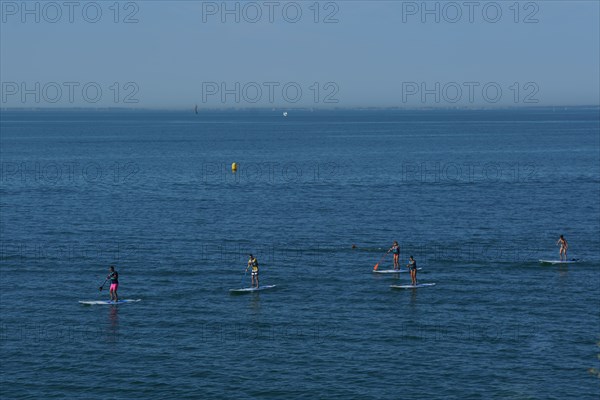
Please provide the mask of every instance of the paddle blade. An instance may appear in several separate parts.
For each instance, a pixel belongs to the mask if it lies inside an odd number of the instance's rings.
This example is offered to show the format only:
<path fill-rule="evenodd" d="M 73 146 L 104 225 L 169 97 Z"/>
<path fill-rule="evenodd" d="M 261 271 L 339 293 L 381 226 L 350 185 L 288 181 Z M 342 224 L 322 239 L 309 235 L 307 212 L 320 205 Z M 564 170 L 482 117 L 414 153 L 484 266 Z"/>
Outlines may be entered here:
<path fill-rule="evenodd" d="M 375 271 L 378 269 L 379 265 L 379 263 L 375 264 L 375 265 L 373 269 Z"/>

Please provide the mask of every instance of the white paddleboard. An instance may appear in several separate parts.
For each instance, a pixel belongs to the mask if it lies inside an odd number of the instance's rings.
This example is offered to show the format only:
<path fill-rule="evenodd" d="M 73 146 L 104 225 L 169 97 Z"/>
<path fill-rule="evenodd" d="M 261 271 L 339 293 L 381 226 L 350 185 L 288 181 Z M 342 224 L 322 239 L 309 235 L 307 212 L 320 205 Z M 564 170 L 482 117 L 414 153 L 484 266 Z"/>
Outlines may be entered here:
<path fill-rule="evenodd" d="M 373 273 L 387 274 L 400 273 L 406 273 L 410 271 L 407 269 L 396 270 L 392 269 L 387 269 L 389 270 L 373 270 Z M 417 271 L 421 270 L 423 268 L 417 268 Z"/>
<path fill-rule="evenodd" d="M 109 300 L 89 301 L 79 301 L 79 303 L 89 305 L 116 305 L 121 304 L 132 303 L 141 301 L 141 299 L 125 299 L 123 300 L 118 300 L 117 302 Z"/>
<path fill-rule="evenodd" d="M 237 289 L 230 289 L 229 292 L 232 293 L 247 293 L 265 290 L 270 289 L 275 287 L 277 285 L 262 285 L 264 286 L 260 286 L 257 288 L 254 287 Z"/>
<path fill-rule="evenodd" d="M 544 260 L 540 259 L 539 262 L 543 264 L 570 264 L 579 262 L 581 260 L 576 259 L 566 260 Z"/>
<path fill-rule="evenodd" d="M 419 283 L 416 285 L 390 285 L 391 288 L 396 289 L 413 289 L 417 288 L 434 286 L 437 284 L 435 283 Z"/>

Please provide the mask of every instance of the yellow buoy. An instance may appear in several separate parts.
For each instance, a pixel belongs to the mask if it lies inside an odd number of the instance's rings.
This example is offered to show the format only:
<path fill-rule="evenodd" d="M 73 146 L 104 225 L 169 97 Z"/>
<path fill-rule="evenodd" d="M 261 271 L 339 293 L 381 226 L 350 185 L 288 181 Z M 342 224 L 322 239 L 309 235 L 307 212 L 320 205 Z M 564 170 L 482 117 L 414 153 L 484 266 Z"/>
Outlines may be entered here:
<path fill-rule="evenodd" d="M 237 165 L 238 164 L 234 162 L 234 163 L 231 164 L 231 168 L 232 172 L 236 173 L 234 172 L 236 172 L 238 167 Z"/>

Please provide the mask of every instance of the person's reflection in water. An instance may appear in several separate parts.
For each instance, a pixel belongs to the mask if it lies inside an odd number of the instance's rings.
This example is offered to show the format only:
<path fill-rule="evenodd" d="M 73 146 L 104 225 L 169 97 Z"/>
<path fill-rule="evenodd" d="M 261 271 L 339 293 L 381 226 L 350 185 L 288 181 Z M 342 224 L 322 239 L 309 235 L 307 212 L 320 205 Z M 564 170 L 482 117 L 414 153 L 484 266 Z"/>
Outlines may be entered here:
<path fill-rule="evenodd" d="M 410 289 L 411 291 L 411 305 L 416 305 L 417 293 L 418 291 L 415 289 Z"/>
<path fill-rule="evenodd" d="M 260 311 L 260 294 L 258 293 L 252 293 L 252 298 L 250 302 L 250 307 L 254 314 L 255 313 L 259 313 Z"/>
<path fill-rule="evenodd" d="M 566 278 L 568 274 L 569 270 L 569 267 L 566 265 L 559 265 L 559 267 L 558 269 L 560 278 Z"/>
<path fill-rule="evenodd" d="M 107 328 L 105 335 L 106 341 L 113 343 L 119 341 L 119 329 L 118 310 L 119 306 L 110 306 L 109 317 Z"/>

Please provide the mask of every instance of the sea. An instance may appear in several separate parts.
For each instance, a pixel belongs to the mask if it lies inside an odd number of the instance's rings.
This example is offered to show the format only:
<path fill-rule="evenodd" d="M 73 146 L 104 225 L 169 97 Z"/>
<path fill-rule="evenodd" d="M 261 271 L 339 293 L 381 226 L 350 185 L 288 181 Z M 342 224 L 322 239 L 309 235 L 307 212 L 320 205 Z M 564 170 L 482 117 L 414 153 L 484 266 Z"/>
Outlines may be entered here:
<path fill-rule="evenodd" d="M 0 114 L 0 398 L 7 399 L 586 399 L 600 399 L 600 381 L 592 369 L 600 369 L 600 109 L 596 107 L 539 107 L 506 109 L 420 110 L 368 109 L 282 110 L 182 110 L 56 109 L 2 110 Z M 119 305 L 83 305 L 79 301 L 108 300 L 108 284 L 100 291 L 111 264 L 119 272 L 119 298 L 142 301 Z M 237 296 L 229 290 L 249 287 L 248 254 L 256 255 L 260 268 L 260 285 L 277 285 L 272 289 Z M 419 266 L 417 281 L 437 285 L 400 291 L 389 286 L 411 283 L 405 267 L 411 255 Z M 399 241 L 401 274 L 374 274 L 372 268 L 392 269 L 392 257 L 386 253 L 394 241 Z M 568 241 L 568 258 L 579 261 L 571 264 L 543 264 L 539 260 L 557 260 L 559 235 Z"/>

